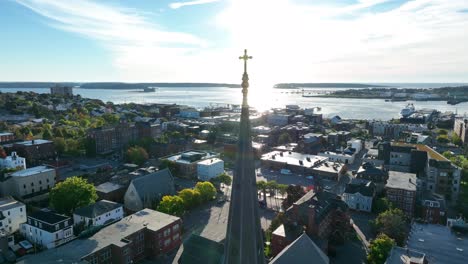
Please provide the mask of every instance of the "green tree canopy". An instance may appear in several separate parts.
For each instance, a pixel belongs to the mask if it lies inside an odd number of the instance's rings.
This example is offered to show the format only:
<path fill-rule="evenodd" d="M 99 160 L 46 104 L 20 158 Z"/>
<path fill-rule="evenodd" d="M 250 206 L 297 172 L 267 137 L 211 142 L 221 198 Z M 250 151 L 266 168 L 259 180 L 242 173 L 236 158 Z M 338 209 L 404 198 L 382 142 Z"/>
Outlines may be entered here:
<path fill-rule="evenodd" d="M 379 234 L 376 239 L 372 240 L 369 247 L 369 252 L 367 256 L 367 260 L 369 264 L 384 264 L 392 248 L 395 244 L 395 241 L 386 235 L 384 234 Z"/>
<path fill-rule="evenodd" d="M 292 139 L 288 133 L 284 132 L 279 136 L 278 141 L 278 143 L 282 145 L 283 144 L 284 144 L 292 142 Z"/>
<path fill-rule="evenodd" d="M 60 154 L 61 154 L 65 153 L 66 149 L 66 142 L 64 138 L 60 137 L 57 137 L 53 139 L 54 144 L 56 152 Z"/>
<path fill-rule="evenodd" d="M 97 197 L 96 191 L 95 187 L 84 179 L 80 177 L 75 176 L 66 179 L 66 180 L 57 184 L 50 192 L 50 205 L 56 210 L 60 213 L 71 215 L 76 208 L 82 207 L 87 205 L 92 204 L 96 201 Z"/>
<path fill-rule="evenodd" d="M 449 143 L 450 141 L 447 135 L 438 135 L 436 139 L 438 143 L 443 144 Z"/>
<path fill-rule="evenodd" d="M 198 182 L 195 187 L 195 191 L 196 190 L 200 193 L 202 200 L 203 201 L 207 201 L 211 200 L 215 197 L 216 193 L 216 189 L 211 182 Z"/>
<path fill-rule="evenodd" d="M 387 198 L 383 197 L 375 200 L 372 205 L 372 211 L 377 214 L 379 214 L 392 208 L 392 204 Z"/>
<path fill-rule="evenodd" d="M 127 160 L 132 163 L 136 164 L 141 165 L 146 161 L 147 161 L 149 157 L 148 154 L 144 148 L 140 147 L 136 146 L 138 147 L 130 147 L 127 151 Z"/>
<path fill-rule="evenodd" d="M 167 168 L 171 171 L 172 175 L 176 176 L 179 175 L 179 170 L 177 165 L 176 162 L 165 159 L 160 162 L 159 167 L 158 165 L 159 170 L 162 170 Z"/>
<path fill-rule="evenodd" d="M 453 133 L 452 136 L 452 143 L 458 146 L 462 146 L 463 145 L 463 141 L 461 139 L 457 134 Z"/>
<path fill-rule="evenodd" d="M 297 185 L 289 185 L 286 190 L 287 196 L 285 200 L 283 201 L 282 205 L 284 209 L 285 209 L 289 208 L 292 204 L 298 200 L 303 196 L 305 195 L 305 191 L 304 190 L 301 186 Z"/>
<path fill-rule="evenodd" d="M 382 233 L 388 236 L 396 241 L 398 245 L 403 245 L 407 235 L 408 231 L 408 227 L 406 222 L 406 218 L 402 210 L 397 208 L 393 209 L 390 209 L 378 215 L 378 217 L 373 222 L 373 226 L 377 233 Z"/>
<path fill-rule="evenodd" d="M 232 178 L 228 175 L 225 173 L 219 175 L 218 176 L 211 179 L 210 178 L 210 182 L 218 188 L 219 188 L 220 184 L 222 183 L 229 186 L 232 184 Z"/>
<path fill-rule="evenodd" d="M 197 206 L 201 203 L 201 195 L 199 191 L 198 190 L 188 189 L 184 189 L 180 191 L 178 195 L 182 198 L 186 210 L 193 208 Z"/>
<path fill-rule="evenodd" d="M 44 129 L 42 136 L 43 139 L 45 139 L 49 140 L 53 138 L 53 136 L 51 130 L 47 129 Z"/>
<path fill-rule="evenodd" d="M 185 210 L 184 202 L 182 198 L 178 196 L 163 196 L 163 197 L 156 210 L 167 214 L 178 216 L 182 216 Z"/>

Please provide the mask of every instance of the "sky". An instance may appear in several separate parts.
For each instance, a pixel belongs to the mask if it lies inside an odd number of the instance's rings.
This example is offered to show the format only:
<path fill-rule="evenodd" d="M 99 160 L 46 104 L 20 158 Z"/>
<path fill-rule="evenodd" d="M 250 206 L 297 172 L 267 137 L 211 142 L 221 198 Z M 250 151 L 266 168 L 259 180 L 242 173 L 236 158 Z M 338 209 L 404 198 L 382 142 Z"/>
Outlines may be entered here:
<path fill-rule="evenodd" d="M 287 82 L 468 82 L 468 0 L 223 0 L 101 0 L 97 1 L 85 0 L 0 0 L 0 81 L 73 81 L 82 82 L 105 81 L 142 82 L 216 82 L 239 83 L 244 65 L 238 58 L 246 47 L 253 58 L 249 63 L 249 75 L 252 82 L 266 84 Z"/>

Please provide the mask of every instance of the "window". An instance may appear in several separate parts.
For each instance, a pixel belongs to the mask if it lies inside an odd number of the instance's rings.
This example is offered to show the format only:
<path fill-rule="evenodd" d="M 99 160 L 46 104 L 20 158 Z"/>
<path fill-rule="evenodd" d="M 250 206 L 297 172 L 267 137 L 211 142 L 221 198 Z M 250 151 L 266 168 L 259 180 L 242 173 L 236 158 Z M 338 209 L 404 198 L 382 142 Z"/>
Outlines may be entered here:
<path fill-rule="evenodd" d="M 69 226 L 68 225 L 68 221 L 65 221 L 64 224 L 65 227 Z"/>
<path fill-rule="evenodd" d="M 129 248 L 128 247 L 123 250 L 123 255 L 127 255 L 129 252 Z"/>
<path fill-rule="evenodd" d="M 32 193 L 36 192 L 35 191 L 33 187 L 32 189 Z"/>
<path fill-rule="evenodd" d="M 26 184 L 23 185 L 24 189 L 26 189 Z"/>
<path fill-rule="evenodd" d="M 56 238 L 57 239 L 58 239 L 58 235 L 59 236 L 57 232 L 55 236 Z"/>
<path fill-rule="evenodd" d="M 137 254 L 139 254 L 143 253 L 144 249 L 144 248 L 142 245 L 138 247 L 137 250 Z"/>
<path fill-rule="evenodd" d="M 171 240 L 172 239 L 166 239 L 164 242 L 164 245 L 166 248 L 169 244 L 170 246 Z"/>
<path fill-rule="evenodd" d="M 31 182 L 31 186 L 34 186 L 34 184 L 35 183 Z"/>
<path fill-rule="evenodd" d="M 49 179 L 46 179 L 46 182 L 49 183 Z"/>
<path fill-rule="evenodd" d="M 171 230 L 170 229 L 166 229 L 165 231 L 164 229 L 164 237 L 166 237 L 170 235 Z"/>
<path fill-rule="evenodd" d="M 23 212 L 23 208 L 21 206 L 20 208 L 20 212 Z"/>
<path fill-rule="evenodd" d="M 109 260 L 111 257 L 111 252 L 110 250 L 106 250 L 100 254 L 101 258 L 103 262 Z"/>
<path fill-rule="evenodd" d="M 10 211 L 9 210 L 7 214 L 8 214 L 9 217 L 10 215 Z"/>
<path fill-rule="evenodd" d="M 98 264 L 99 262 L 98 256 L 95 254 L 89 259 L 90 264 Z"/>
<path fill-rule="evenodd" d="M 60 228 L 59 224 L 56 224 L 55 227 L 56 230 L 59 230 Z"/>
<path fill-rule="evenodd" d="M 179 239 L 179 234 L 175 234 L 173 237 L 173 241 L 175 241 Z"/>
<path fill-rule="evenodd" d="M 9 224 L 11 224 L 11 219 L 9 217 L 8 220 Z"/>
<path fill-rule="evenodd" d="M 177 231 L 179 228 L 179 224 L 175 224 L 177 225 L 174 225 L 172 229 L 173 231 Z"/>
<path fill-rule="evenodd" d="M 42 182 L 43 181 L 39 180 L 39 184 L 42 184 Z"/>
<path fill-rule="evenodd" d="M 42 228 L 42 223 L 40 221 L 38 226 L 40 227 L 38 228 Z"/>

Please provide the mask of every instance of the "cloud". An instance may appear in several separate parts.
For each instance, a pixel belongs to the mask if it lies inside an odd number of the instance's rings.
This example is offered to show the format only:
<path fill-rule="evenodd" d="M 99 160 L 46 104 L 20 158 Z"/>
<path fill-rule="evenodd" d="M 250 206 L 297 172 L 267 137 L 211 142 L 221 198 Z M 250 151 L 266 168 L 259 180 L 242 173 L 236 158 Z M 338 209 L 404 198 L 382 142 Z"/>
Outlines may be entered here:
<path fill-rule="evenodd" d="M 145 79 L 158 79 L 165 78 L 158 72 L 173 72 L 168 77 L 175 77 L 175 73 L 182 68 L 176 63 L 183 63 L 180 58 L 188 58 L 190 54 L 209 45 L 207 41 L 192 34 L 174 31 L 163 26 L 150 21 L 145 17 L 147 13 L 119 6 L 114 6 L 83 0 L 66 1 L 54 0 L 17 0 L 18 3 L 45 17 L 50 25 L 58 29 L 78 34 L 97 41 L 111 52 L 115 68 L 120 71 L 122 78 L 133 79 L 131 75 L 143 76 L 136 71 L 148 73 Z M 149 69 L 142 69 L 142 67 L 149 67 Z"/>
<path fill-rule="evenodd" d="M 170 3 L 169 6 L 170 8 L 175 9 L 177 9 L 186 6 L 200 5 L 205 4 L 212 3 L 220 1 L 221 0 L 196 0 L 192 1 L 182 2 L 178 2 Z"/>

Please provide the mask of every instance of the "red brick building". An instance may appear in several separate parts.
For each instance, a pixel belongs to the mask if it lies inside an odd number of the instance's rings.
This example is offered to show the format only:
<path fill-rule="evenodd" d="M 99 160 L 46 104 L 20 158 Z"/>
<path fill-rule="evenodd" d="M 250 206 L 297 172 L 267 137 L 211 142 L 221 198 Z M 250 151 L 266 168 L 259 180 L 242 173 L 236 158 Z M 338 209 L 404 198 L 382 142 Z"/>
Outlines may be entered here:
<path fill-rule="evenodd" d="M 33 255 L 23 260 L 23 263 L 50 263 L 59 259 L 64 263 L 78 263 L 82 261 L 95 264 L 108 263 L 122 264 L 135 263 L 144 259 L 153 259 L 162 254 L 165 254 L 179 247 L 181 243 L 181 234 L 182 224 L 180 218 L 149 209 L 144 209 L 126 217 L 121 220 L 102 229 L 92 236 L 86 239 L 77 239 L 61 247 L 45 251 L 39 254 Z"/>
<path fill-rule="evenodd" d="M 38 165 L 43 163 L 43 161 L 54 159 L 56 155 L 54 143 L 52 141 L 40 139 L 35 140 L 18 142 L 12 144 L 4 145 L 5 150 L 9 153 L 16 151 L 19 156 L 26 158 L 28 166 L 33 165 Z"/>
<path fill-rule="evenodd" d="M 15 138 L 14 134 L 9 132 L 0 132 L 0 143 L 9 142 L 9 141 L 13 141 Z"/>
<path fill-rule="evenodd" d="M 386 186 L 385 185 L 387 199 L 391 202 L 398 208 L 402 210 L 407 216 L 411 218 L 414 213 L 415 204 L 416 200 L 416 191 L 417 185 L 416 181 L 417 179 L 416 174 L 410 173 L 406 173 L 393 171 L 389 171 L 389 177 Z"/>

